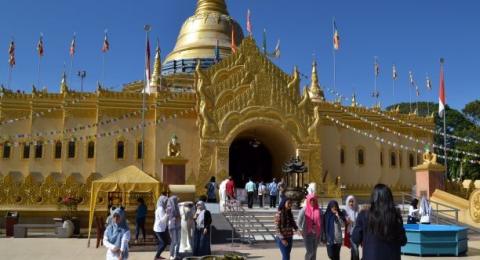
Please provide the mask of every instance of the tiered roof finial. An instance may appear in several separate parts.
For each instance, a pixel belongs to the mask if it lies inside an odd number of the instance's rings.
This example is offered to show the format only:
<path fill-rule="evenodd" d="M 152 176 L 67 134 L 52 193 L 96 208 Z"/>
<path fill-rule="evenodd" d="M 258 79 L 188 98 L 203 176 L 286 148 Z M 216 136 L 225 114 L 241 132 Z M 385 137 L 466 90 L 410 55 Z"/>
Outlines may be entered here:
<path fill-rule="evenodd" d="M 67 76 L 65 71 L 64 71 L 62 76 L 60 88 L 60 93 L 65 93 L 69 91 L 67 83 Z"/>
<path fill-rule="evenodd" d="M 357 102 L 356 93 L 354 92 L 352 96 L 351 105 L 353 107 L 357 107 Z"/>
<path fill-rule="evenodd" d="M 226 0 L 198 0 L 197 7 L 195 14 L 214 12 L 215 12 L 226 15 L 229 15 L 225 1 Z"/>
<path fill-rule="evenodd" d="M 311 80 L 311 84 L 309 88 L 309 92 L 312 100 L 315 101 L 323 101 L 324 99 L 324 95 L 323 91 L 320 86 L 319 83 L 317 71 L 317 64 L 315 59 L 312 64 L 312 71 Z"/>
<path fill-rule="evenodd" d="M 150 87 L 153 89 L 155 89 L 161 87 L 161 71 L 162 67 L 161 60 L 161 52 L 159 44 L 157 43 L 156 53 L 155 56 L 154 67 L 152 75 L 152 79 L 150 83 Z"/>

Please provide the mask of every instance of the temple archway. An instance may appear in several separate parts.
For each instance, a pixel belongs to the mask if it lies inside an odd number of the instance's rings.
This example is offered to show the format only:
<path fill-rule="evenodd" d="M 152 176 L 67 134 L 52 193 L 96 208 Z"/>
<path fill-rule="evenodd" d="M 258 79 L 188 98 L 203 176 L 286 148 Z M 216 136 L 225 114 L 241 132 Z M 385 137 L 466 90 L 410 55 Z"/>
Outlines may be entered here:
<path fill-rule="evenodd" d="M 248 128 L 237 135 L 230 144 L 229 149 L 229 159 L 228 172 L 233 178 L 238 188 L 244 187 L 250 176 L 255 181 L 271 182 L 273 178 L 281 178 L 281 168 L 284 162 L 290 157 L 295 154 L 295 147 L 290 137 L 281 129 L 277 129 L 270 126 L 265 126 L 261 125 Z"/>

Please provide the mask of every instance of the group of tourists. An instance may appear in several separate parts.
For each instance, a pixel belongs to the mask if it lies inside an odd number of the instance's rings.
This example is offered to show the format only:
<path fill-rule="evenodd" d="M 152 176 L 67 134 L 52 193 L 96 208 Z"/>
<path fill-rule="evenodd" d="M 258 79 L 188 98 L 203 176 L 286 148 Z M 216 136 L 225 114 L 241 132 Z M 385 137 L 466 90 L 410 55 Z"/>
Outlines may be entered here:
<path fill-rule="evenodd" d="M 177 196 L 168 197 L 163 193 L 157 200 L 154 218 L 153 230 L 158 241 L 157 252 L 156 250 L 155 259 L 165 259 L 161 255 L 169 243 L 170 260 L 180 259 L 180 253 L 191 251 L 194 256 L 202 256 L 211 254 L 210 243 L 210 228 L 212 221 L 211 214 L 206 208 L 204 201 L 198 201 L 194 210 L 193 203 L 184 203 L 180 209 L 179 204 L 179 200 Z M 128 259 L 129 243 L 131 236 L 129 227 L 127 221 L 125 211 L 123 207 L 117 208 L 112 207 L 104 234 L 103 243 L 107 249 L 106 260 L 123 260 Z M 143 199 L 139 198 L 136 213 L 136 235 L 135 240 L 136 244 L 141 230 L 143 237 L 145 241 L 145 220 L 147 216 L 147 208 Z"/>
<path fill-rule="evenodd" d="M 302 236 L 306 250 L 305 259 L 309 260 L 316 259 L 317 246 L 321 243 L 326 245 L 328 257 L 333 260 L 340 259 L 340 251 L 343 245 L 350 249 L 352 260 L 360 260 L 359 246 L 363 246 L 363 254 L 362 259 L 368 260 L 385 259 L 401 259 L 400 247 L 406 244 L 407 240 L 401 214 L 394 202 L 391 190 L 385 184 L 377 184 L 372 192 L 369 206 L 361 212 L 354 196 L 348 196 L 345 202 L 345 210 L 340 209 L 337 200 L 330 201 L 324 213 L 320 208 L 317 199 L 313 192 L 306 196 L 304 207 L 300 211 L 295 222 L 292 212 L 292 202 L 288 199 L 282 200 L 275 217 L 276 231 L 276 242 L 280 250 L 283 260 L 289 260 L 295 231 Z M 341 234 L 344 227 L 345 233 Z"/>

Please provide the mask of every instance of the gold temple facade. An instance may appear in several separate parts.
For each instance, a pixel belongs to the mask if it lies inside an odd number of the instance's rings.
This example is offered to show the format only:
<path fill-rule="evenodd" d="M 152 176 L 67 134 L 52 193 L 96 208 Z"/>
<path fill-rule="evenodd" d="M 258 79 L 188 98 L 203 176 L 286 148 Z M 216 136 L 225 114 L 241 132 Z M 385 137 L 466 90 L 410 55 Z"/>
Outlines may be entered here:
<path fill-rule="evenodd" d="M 90 181 L 133 164 L 161 181 L 163 174 L 162 159 L 168 157 L 168 143 L 175 133 L 181 146 L 181 156 L 186 159 L 186 184 L 196 184 L 198 194 L 204 193 L 204 186 L 213 175 L 219 180 L 239 173 L 230 171 L 233 152 L 231 146 L 236 140 L 243 139 L 261 143 L 269 153 L 270 168 L 264 176 L 255 176 L 257 180 L 271 181 L 272 177 L 281 177 L 281 165 L 297 152 L 308 166 L 307 182 L 315 182 L 324 196 L 338 196 L 342 185 L 353 190 L 371 186 L 379 182 L 404 190 L 410 190 L 415 183 L 415 175 L 411 167 L 421 163 L 421 155 L 364 137 L 332 122 L 327 116 L 334 118 L 361 130 L 405 146 L 423 149 L 423 145 L 375 127 L 352 115 L 357 115 L 402 134 L 412 136 L 428 142 L 434 141 L 432 135 L 416 128 L 403 126 L 378 115 L 379 108 L 367 108 L 358 106 L 355 101 L 350 105 L 343 105 L 339 102 L 326 100 L 316 69 L 316 63 L 312 64 L 311 84 L 302 90 L 298 70 L 294 69 L 292 74 L 284 72 L 259 50 L 254 39 L 250 37 L 244 38 L 240 27 L 228 13 L 224 0 L 199 0 L 195 14 L 187 19 L 181 30 L 175 47 L 162 64 L 157 51 L 150 88 L 152 93 L 147 95 L 144 130 L 145 143 L 142 151 L 142 129 L 143 81 L 127 84 L 122 91 L 117 92 L 98 87 L 95 93 L 82 93 L 69 90 L 65 76 L 62 80 L 59 94 L 34 90 L 28 94 L 2 89 L 0 93 L 0 208 L 27 207 L 52 208 L 64 196 L 72 193 L 84 199 L 79 208 L 87 207 Z M 434 119 L 400 114 L 396 111 L 380 111 L 386 114 L 430 129 L 434 128 Z M 231 29 L 236 30 L 237 52 L 231 53 Z M 214 57 L 215 48 L 219 48 L 220 57 Z"/>

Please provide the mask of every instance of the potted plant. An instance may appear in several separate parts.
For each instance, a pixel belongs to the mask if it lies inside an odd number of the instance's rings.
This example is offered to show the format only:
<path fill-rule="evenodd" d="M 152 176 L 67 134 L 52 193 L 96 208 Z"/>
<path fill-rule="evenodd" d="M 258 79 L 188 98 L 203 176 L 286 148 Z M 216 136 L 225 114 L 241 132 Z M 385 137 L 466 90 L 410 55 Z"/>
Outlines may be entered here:
<path fill-rule="evenodd" d="M 63 219 L 64 221 L 67 220 L 71 220 L 74 225 L 74 231 L 73 233 L 77 235 L 80 234 L 80 219 L 77 217 L 78 205 L 80 203 L 80 199 L 77 198 L 72 196 L 65 196 L 59 203 L 60 208 L 65 208 Z"/>

